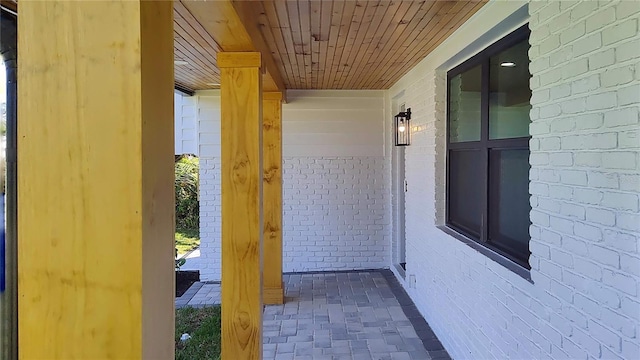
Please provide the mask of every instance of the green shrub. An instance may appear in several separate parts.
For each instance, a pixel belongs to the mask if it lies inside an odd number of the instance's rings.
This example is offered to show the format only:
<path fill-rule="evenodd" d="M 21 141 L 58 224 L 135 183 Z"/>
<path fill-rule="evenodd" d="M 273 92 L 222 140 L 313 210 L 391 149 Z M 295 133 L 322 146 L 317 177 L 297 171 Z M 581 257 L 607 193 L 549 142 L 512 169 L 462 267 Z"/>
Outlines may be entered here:
<path fill-rule="evenodd" d="M 196 156 L 187 155 L 179 157 L 181 158 L 175 163 L 175 193 L 176 199 L 175 203 L 176 207 L 176 229 L 188 229 L 195 230 L 199 228 L 199 205 L 198 198 L 199 176 L 199 160 Z"/>

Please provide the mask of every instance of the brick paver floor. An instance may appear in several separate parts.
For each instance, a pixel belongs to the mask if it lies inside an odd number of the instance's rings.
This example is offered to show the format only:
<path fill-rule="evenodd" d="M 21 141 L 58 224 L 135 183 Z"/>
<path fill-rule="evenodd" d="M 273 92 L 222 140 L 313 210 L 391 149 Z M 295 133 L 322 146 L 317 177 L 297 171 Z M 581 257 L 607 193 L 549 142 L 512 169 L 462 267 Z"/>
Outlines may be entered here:
<path fill-rule="evenodd" d="M 449 359 L 448 354 L 389 270 L 352 272 L 293 274 L 284 275 L 286 299 L 285 305 L 270 305 L 265 307 L 263 321 L 263 347 L 265 360 L 409 360 L 440 360 Z M 182 298 L 176 300 L 176 305 L 199 307 L 220 304 L 220 284 L 196 283 Z"/>
<path fill-rule="evenodd" d="M 221 288 L 219 283 L 210 283 L 196 282 L 179 298 L 175 299 L 176 308 L 179 308 L 187 306 L 194 307 L 203 307 L 207 306 L 220 305 L 221 301 Z"/>

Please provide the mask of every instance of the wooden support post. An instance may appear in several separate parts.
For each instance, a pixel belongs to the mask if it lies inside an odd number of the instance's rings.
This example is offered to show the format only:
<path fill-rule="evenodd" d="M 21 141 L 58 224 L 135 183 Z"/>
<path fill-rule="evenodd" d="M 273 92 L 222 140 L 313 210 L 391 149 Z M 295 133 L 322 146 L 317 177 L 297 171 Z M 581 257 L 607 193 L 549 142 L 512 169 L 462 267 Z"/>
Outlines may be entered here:
<path fill-rule="evenodd" d="M 282 92 L 264 92 L 263 97 L 263 146 L 264 158 L 263 162 L 264 174 L 263 190 L 264 230 L 264 266 L 263 270 L 264 284 L 264 304 L 284 304 L 284 295 L 282 277 L 282 143 Z"/>
<path fill-rule="evenodd" d="M 174 258 L 173 11 L 171 1 L 50 1 L 21 1 L 19 22 L 18 157 L 18 227 L 19 354 L 22 359 L 174 359 Z"/>
<path fill-rule="evenodd" d="M 221 137 L 222 233 L 222 359 L 228 360 L 262 359 L 262 245 L 263 233 L 262 186 L 263 182 L 262 161 L 262 92 L 261 55 L 257 52 L 220 52 L 216 61 L 221 71 Z"/>

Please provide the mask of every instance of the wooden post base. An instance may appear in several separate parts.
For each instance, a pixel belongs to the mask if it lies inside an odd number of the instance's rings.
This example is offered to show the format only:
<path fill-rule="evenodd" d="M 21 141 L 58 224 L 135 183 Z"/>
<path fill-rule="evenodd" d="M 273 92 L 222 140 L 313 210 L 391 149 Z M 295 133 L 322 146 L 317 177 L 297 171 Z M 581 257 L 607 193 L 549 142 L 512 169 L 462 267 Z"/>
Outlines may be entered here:
<path fill-rule="evenodd" d="M 279 305 L 284 304 L 284 288 L 283 286 L 279 288 L 263 288 L 263 303 L 266 305 Z"/>

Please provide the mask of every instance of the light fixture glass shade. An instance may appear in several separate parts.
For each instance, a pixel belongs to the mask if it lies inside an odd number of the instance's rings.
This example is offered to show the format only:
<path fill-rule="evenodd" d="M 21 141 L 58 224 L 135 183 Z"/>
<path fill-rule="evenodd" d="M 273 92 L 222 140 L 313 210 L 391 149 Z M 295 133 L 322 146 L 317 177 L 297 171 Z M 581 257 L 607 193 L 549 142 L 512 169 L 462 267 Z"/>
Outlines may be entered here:
<path fill-rule="evenodd" d="M 395 146 L 406 146 L 410 145 L 410 126 L 411 110 L 409 107 L 406 111 L 398 113 L 394 118 Z"/>

